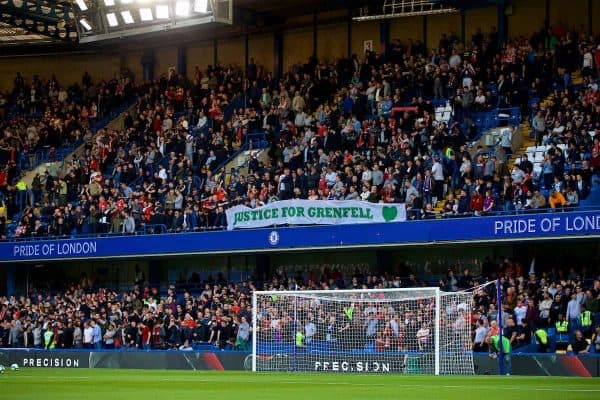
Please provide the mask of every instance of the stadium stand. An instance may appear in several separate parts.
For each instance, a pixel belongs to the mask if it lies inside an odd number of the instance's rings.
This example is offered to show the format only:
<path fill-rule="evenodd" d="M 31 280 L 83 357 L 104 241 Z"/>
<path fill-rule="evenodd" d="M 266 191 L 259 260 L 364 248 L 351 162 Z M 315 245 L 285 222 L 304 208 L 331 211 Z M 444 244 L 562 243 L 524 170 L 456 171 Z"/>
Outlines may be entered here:
<path fill-rule="evenodd" d="M 558 37 L 551 31 L 509 41 L 499 52 L 497 31 L 493 30 L 484 35 L 479 32 L 466 44 L 451 34 L 442 36 L 437 47 L 428 50 L 420 43 L 393 42 L 389 55 L 367 52 L 363 60 L 355 57 L 328 64 L 314 58 L 291 67 L 280 80 L 252 62 L 244 72 L 234 66 L 212 66 L 205 70 L 196 69 L 191 79 L 172 70 L 160 78 L 137 86 L 136 113 L 125 117 L 123 130 L 98 129 L 134 95 L 133 81 L 126 73 L 118 80 L 93 84 L 89 75 L 82 77 L 82 88 L 62 89 L 56 80 L 34 78 L 29 86 L 19 74 L 12 94 L 0 97 L 2 124 L 0 188 L 0 237 L 11 240 L 74 237 L 82 235 L 142 234 L 220 229 L 226 227 L 225 209 L 240 203 L 255 208 L 270 202 L 289 199 L 346 200 L 406 204 L 409 219 L 464 217 L 526 212 L 567 211 L 597 204 L 600 150 L 598 73 L 587 63 L 597 44 L 581 32 L 566 32 Z M 270 282 L 228 282 L 224 277 L 195 279 L 161 291 L 141 279 L 127 292 L 98 287 L 88 279 L 49 291 L 33 289 L 21 297 L 0 297 L 0 347 L 120 349 L 196 349 L 249 350 L 252 290 L 414 287 L 432 283 L 416 279 L 374 274 L 348 276 L 326 271 L 320 276 L 274 276 Z M 496 330 L 499 306 L 505 311 L 503 325 L 513 347 L 521 352 L 600 351 L 600 280 L 574 271 L 546 271 L 539 277 L 507 259 L 492 268 L 502 274 L 503 303 L 499 305 L 493 292 L 475 293 L 471 322 L 475 351 L 487 351 L 484 338 Z M 86 150 L 56 175 L 38 175 L 30 188 L 21 184 L 19 171 L 65 155 L 82 142 Z M 448 291 L 472 288 L 487 278 L 451 270 L 436 284 Z M 278 324 L 266 324 L 265 330 L 275 326 L 292 337 L 283 317 Z M 393 335 L 382 323 L 376 326 L 382 338 Z M 318 320 L 317 330 L 321 336 L 327 320 Z M 393 313 L 376 318 L 401 319 Z"/>
<path fill-rule="evenodd" d="M 0 347 L 62 349 L 76 348 L 138 350 L 162 349 L 197 350 L 249 350 L 250 327 L 252 315 L 251 292 L 258 289 L 273 290 L 367 289 L 429 286 L 437 284 L 413 276 L 405 277 L 357 272 L 351 276 L 344 276 L 337 270 L 326 269 L 301 275 L 275 275 L 268 282 L 228 282 L 222 275 L 201 277 L 195 273 L 188 281 L 168 287 L 164 293 L 140 280 L 129 291 L 117 291 L 97 286 L 92 279 L 85 277 L 78 282 L 67 283 L 59 290 L 50 292 L 33 288 L 25 297 L 0 297 Z M 519 263 L 506 259 L 487 262 L 502 275 L 504 335 L 508 337 L 515 352 L 600 352 L 600 312 L 598 305 L 600 294 L 600 281 L 575 270 L 553 270 L 538 275 L 528 274 Z M 418 335 L 416 320 L 422 316 L 417 312 L 401 315 L 399 310 L 378 309 L 376 313 L 376 334 L 369 337 L 391 340 L 392 345 L 385 347 L 367 340 L 363 346 L 375 346 L 376 351 L 396 351 L 396 346 L 402 347 L 403 335 Z M 471 318 L 474 351 L 487 352 L 484 338 L 498 330 L 498 307 L 495 289 L 474 291 Z M 475 287 L 488 278 L 481 276 L 472 276 L 468 269 L 459 272 L 449 268 L 447 275 L 437 283 L 445 291 L 463 290 Z M 260 327 L 262 335 L 292 342 L 293 329 L 285 315 L 264 315 Z M 305 333 L 323 346 L 327 346 L 325 337 L 330 316 L 315 310 L 314 331 Z M 577 348 L 577 332 L 581 332 L 586 345 L 582 350 Z M 367 318 L 367 311 L 356 310 L 356 318 Z M 412 342 L 405 336 L 404 343 Z"/>
<path fill-rule="evenodd" d="M 85 142 L 89 142 L 96 131 L 107 124 L 114 115 L 124 109 L 123 105 L 131 101 L 134 97 L 133 77 L 129 71 L 124 71 L 121 77 L 95 83 L 92 77 L 86 71 L 81 79 L 81 85 L 74 85 L 68 88 L 61 86 L 54 75 L 45 80 L 35 74 L 29 82 L 19 73 L 15 76 L 12 93 L 2 96 L 4 99 L 2 124 L 0 128 L 4 133 L 3 153 L 8 155 L 9 159 L 3 157 L 2 164 L 15 163 L 18 171 L 32 170 L 42 163 L 62 160 L 79 145 Z"/>
<path fill-rule="evenodd" d="M 575 74 L 595 45 L 579 32 L 567 32 L 559 38 L 551 31 L 511 41 L 499 52 L 495 29 L 484 35 L 479 33 L 468 44 L 451 35 L 444 35 L 434 50 L 395 41 L 387 57 L 370 51 L 363 60 L 355 57 L 330 64 L 311 58 L 304 64 L 293 65 L 278 82 L 262 68 L 250 63 L 247 72 L 224 65 L 195 70 L 193 80 L 172 71 L 140 87 L 136 116 L 127 117 L 123 131 L 101 130 L 87 144 L 87 150 L 64 170 L 64 176 L 40 175 L 30 189 L 18 184 L 9 164 L 4 186 L 7 227 L 2 235 L 15 238 L 68 237 L 80 235 L 152 233 L 221 229 L 226 225 L 225 208 L 239 203 L 252 207 L 290 198 L 332 200 L 337 199 L 406 204 L 410 219 L 488 215 L 579 208 L 591 192 L 598 174 L 598 85 L 593 72 L 586 69 L 584 82 Z"/>

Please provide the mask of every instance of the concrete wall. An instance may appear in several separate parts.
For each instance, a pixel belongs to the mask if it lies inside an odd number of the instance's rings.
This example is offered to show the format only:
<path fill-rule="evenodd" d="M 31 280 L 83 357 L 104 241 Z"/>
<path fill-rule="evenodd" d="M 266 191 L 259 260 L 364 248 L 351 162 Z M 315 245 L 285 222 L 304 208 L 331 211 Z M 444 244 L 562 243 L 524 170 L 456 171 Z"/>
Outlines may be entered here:
<path fill-rule="evenodd" d="M 441 35 L 452 31 L 460 38 L 461 30 L 461 18 L 459 13 L 454 13 L 450 14 L 432 15 L 427 17 L 427 47 L 438 47 L 439 41 Z"/>
<path fill-rule="evenodd" d="M 283 70 L 286 71 L 292 65 L 300 63 L 306 63 L 308 59 L 313 53 L 313 29 L 312 28 L 306 28 L 291 30 L 283 33 Z"/>
<path fill-rule="evenodd" d="M 169 68 L 177 68 L 177 49 L 174 45 L 173 47 L 165 47 L 159 48 L 155 50 L 155 59 L 154 74 L 155 78 L 168 73 Z"/>
<path fill-rule="evenodd" d="M 124 58 L 123 62 L 123 66 L 133 72 L 136 82 L 140 82 L 143 81 L 143 69 L 141 63 L 141 59 L 143 52 L 142 50 L 132 50 L 130 51 L 124 52 L 123 58 Z"/>
<path fill-rule="evenodd" d="M 359 57 L 364 54 L 364 41 L 371 40 L 373 41 L 373 47 L 376 52 L 381 52 L 382 50 L 380 39 L 380 26 L 378 21 L 368 21 L 362 22 L 354 23 L 352 30 L 352 52 L 358 55 Z"/>
<path fill-rule="evenodd" d="M 80 81 L 83 71 L 88 70 L 96 81 L 110 78 L 123 67 L 129 68 L 140 82 L 143 78 L 140 60 L 144 46 L 137 48 L 124 50 L 117 48 L 105 50 L 113 54 L 95 55 L 91 54 L 31 56 L 0 58 L 0 90 L 10 90 L 16 72 L 21 71 L 29 82 L 36 73 L 47 79 L 54 72 L 61 84 L 69 85 Z M 317 29 L 317 57 L 329 61 L 348 55 L 348 29 L 344 19 L 345 11 L 319 14 L 318 19 L 322 22 Z M 283 32 L 283 66 L 284 70 L 297 63 L 304 63 L 313 53 L 313 15 L 302 15 L 288 19 L 287 24 L 294 27 Z M 508 18 L 508 36 L 530 35 L 544 26 L 545 18 L 545 0 L 512 0 L 512 13 Z M 587 0 L 551 0 L 549 17 L 551 25 L 561 24 L 568 28 L 583 26 L 587 29 L 589 9 Z M 459 13 L 427 16 L 427 46 L 437 46 L 441 34 L 453 31 L 460 37 L 461 31 L 461 18 Z M 249 57 L 253 57 L 257 63 L 272 72 L 274 65 L 274 36 L 272 31 L 249 36 Z M 352 22 L 351 52 L 362 56 L 364 41 L 372 39 L 375 51 L 381 51 L 379 21 Z M 485 7 L 465 11 L 465 39 L 469 40 L 479 26 L 486 33 L 493 26 L 497 26 L 498 16 L 498 7 Z M 195 65 L 203 69 L 214 63 L 213 40 L 191 41 L 187 45 L 187 67 L 188 75 L 192 77 Z M 390 38 L 424 40 L 423 16 L 390 19 Z M 217 57 L 219 62 L 244 67 L 245 41 L 243 36 L 217 40 Z M 177 66 L 177 45 L 163 42 L 155 45 L 155 76 L 166 73 L 169 67 Z M 600 33 L 600 1 L 594 0 L 592 10 L 594 33 Z M 324 23 L 330 18 L 337 18 L 336 22 Z M 146 46 L 152 47 L 153 43 L 149 41 Z M 120 49 L 123 55 L 117 54 Z"/>
<path fill-rule="evenodd" d="M 118 55 L 97 55 L 87 54 L 69 55 L 61 54 L 57 55 L 27 56 L 21 57 L 0 58 L 0 90 L 10 90 L 13 86 L 13 82 L 16 72 L 21 72 L 28 82 L 31 82 L 33 75 L 37 74 L 44 78 L 49 78 L 53 72 L 60 84 L 64 86 L 69 86 L 76 83 L 81 84 L 81 79 L 83 72 L 87 70 L 93 78 L 95 82 L 105 79 L 111 78 L 120 71 L 120 59 Z"/>
<path fill-rule="evenodd" d="M 337 24 L 333 25 L 328 25 L 322 26 L 317 29 L 317 55 L 319 59 L 323 59 L 327 61 L 332 61 L 338 58 L 347 56 L 347 43 L 348 35 L 347 24 Z"/>
<path fill-rule="evenodd" d="M 575 28 L 579 28 L 582 24 L 587 31 L 588 15 L 588 0 L 551 0 L 550 7 L 550 26 L 556 26 L 561 25 L 568 29 Z M 600 2 L 594 0 L 593 2 L 598 7 L 600 7 Z"/>
<path fill-rule="evenodd" d="M 217 43 L 217 58 L 218 62 L 222 65 L 226 65 L 233 64 L 239 66 L 244 66 L 244 60 L 245 54 L 244 37 L 238 37 L 236 38 L 220 40 Z"/>
<path fill-rule="evenodd" d="M 267 71 L 272 71 L 274 66 L 274 34 L 264 34 L 249 37 L 249 58 L 254 58 L 255 64 L 264 66 Z"/>
<path fill-rule="evenodd" d="M 423 16 L 418 17 L 398 18 L 390 21 L 390 39 L 399 39 L 405 42 L 407 39 L 411 39 L 414 41 L 419 40 L 423 41 Z"/>
<path fill-rule="evenodd" d="M 205 70 L 208 66 L 213 64 L 214 50 L 212 41 L 196 43 L 187 47 L 187 64 L 186 68 L 189 77 L 192 78 L 194 73 L 195 67 L 198 66 L 201 70 Z"/>
<path fill-rule="evenodd" d="M 516 37 L 522 35 L 528 36 L 544 27 L 545 13 L 545 0 L 513 0 L 513 14 L 508 17 L 509 31 L 509 37 Z"/>
<path fill-rule="evenodd" d="M 498 28 L 498 20 L 497 7 L 485 7 L 482 8 L 467 10 L 465 14 L 465 39 L 468 43 L 471 39 L 472 34 L 476 32 L 477 28 L 481 28 L 482 32 L 485 33 L 489 32 L 492 26 Z"/>
<path fill-rule="evenodd" d="M 592 26 L 593 32 L 596 36 L 600 34 L 600 6 L 599 2 L 595 1 L 592 6 L 592 12 L 593 22 Z"/>

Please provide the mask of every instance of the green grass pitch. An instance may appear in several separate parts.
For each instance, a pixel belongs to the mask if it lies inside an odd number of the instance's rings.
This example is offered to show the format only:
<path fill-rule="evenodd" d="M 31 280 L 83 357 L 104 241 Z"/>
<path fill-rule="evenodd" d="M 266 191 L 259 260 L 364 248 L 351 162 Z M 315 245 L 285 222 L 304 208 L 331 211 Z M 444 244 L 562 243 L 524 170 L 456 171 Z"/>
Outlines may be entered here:
<path fill-rule="evenodd" d="M 588 400 L 600 398 L 600 380 L 587 378 L 471 376 L 467 377 L 387 375 L 317 374 L 228 372 L 88 369 L 48 369 L 22 368 L 18 371 L 8 370 L 0 376 L 0 399 L 13 400 L 25 399 L 96 400 L 174 399 L 179 400 L 227 399 L 268 400 L 272 399 L 293 400 L 353 400 L 382 399 L 421 400 L 425 399 L 442 400 L 458 399 L 463 400 L 528 400 L 577 399 Z"/>

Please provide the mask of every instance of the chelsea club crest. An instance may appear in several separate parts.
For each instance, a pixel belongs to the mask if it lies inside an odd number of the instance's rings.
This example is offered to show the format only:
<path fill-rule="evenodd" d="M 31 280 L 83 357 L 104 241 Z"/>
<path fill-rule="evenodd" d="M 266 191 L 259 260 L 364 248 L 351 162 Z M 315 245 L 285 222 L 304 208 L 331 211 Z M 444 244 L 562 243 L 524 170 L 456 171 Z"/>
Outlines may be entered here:
<path fill-rule="evenodd" d="M 274 246 L 278 244 L 279 242 L 280 237 L 278 232 L 276 231 L 271 231 L 269 235 L 268 241 L 270 245 Z"/>

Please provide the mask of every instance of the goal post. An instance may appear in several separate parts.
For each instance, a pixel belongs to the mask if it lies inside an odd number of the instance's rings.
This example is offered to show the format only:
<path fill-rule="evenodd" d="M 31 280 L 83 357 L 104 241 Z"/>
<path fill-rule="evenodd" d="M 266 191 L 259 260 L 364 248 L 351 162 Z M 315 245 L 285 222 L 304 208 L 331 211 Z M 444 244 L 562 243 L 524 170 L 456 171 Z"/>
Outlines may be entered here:
<path fill-rule="evenodd" d="M 252 371 L 307 372 L 439 374 L 474 374 L 470 325 L 472 293 L 466 292 L 448 293 L 435 287 L 425 288 L 416 288 L 309 291 L 254 291 L 253 296 L 253 316 Z"/>

